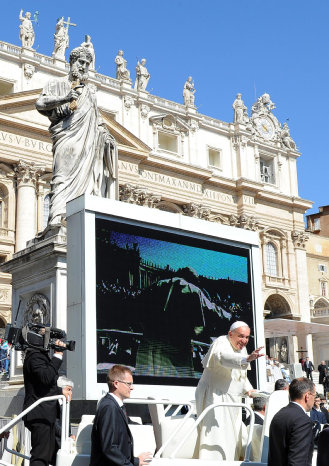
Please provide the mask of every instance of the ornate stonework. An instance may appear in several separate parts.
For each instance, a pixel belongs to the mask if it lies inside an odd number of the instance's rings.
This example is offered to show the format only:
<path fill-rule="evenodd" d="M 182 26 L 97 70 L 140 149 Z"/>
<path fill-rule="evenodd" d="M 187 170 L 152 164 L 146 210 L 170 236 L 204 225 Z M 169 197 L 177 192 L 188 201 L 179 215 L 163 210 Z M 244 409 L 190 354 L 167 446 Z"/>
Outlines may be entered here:
<path fill-rule="evenodd" d="M 183 205 L 183 212 L 187 215 L 193 217 L 202 219 L 207 220 L 209 220 L 211 211 L 211 209 L 206 207 L 201 204 L 191 203 Z"/>
<path fill-rule="evenodd" d="M 308 241 L 309 237 L 304 231 L 297 231 L 295 230 L 291 232 L 291 237 L 295 248 L 298 248 L 305 249 L 306 243 Z"/>
<path fill-rule="evenodd" d="M 146 119 L 147 118 L 150 111 L 150 107 L 144 104 L 142 104 L 140 108 L 141 117 L 144 119 Z"/>
<path fill-rule="evenodd" d="M 165 113 L 167 114 L 162 114 L 150 117 L 150 121 L 153 125 L 155 129 L 162 129 L 171 131 L 176 134 L 188 134 L 190 129 L 190 125 L 192 125 L 192 121 L 188 124 L 180 118 L 175 116 L 171 114 Z M 197 129 L 195 124 L 193 122 L 193 126 Z M 197 121 L 193 120 L 196 124 L 197 124 Z"/>
<path fill-rule="evenodd" d="M 24 324 L 29 323 L 27 322 L 34 323 L 39 323 L 48 324 L 50 321 L 50 303 L 48 298 L 43 294 L 39 293 L 35 293 L 30 299 L 27 303 L 24 314 Z"/>
<path fill-rule="evenodd" d="M 258 231 L 260 226 L 258 220 L 253 216 L 248 216 L 243 214 L 239 216 L 232 214 L 229 218 L 230 225 L 236 227 L 254 231 Z"/>
<path fill-rule="evenodd" d="M 39 176 L 45 172 L 45 168 L 38 166 L 33 162 L 29 163 L 20 160 L 16 167 L 15 166 L 16 178 L 19 186 L 20 184 L 31 185 L 35 185 L 36 182 Z"/>
<path fill-rule="evenodd" d="M 134 100 L 131 96 L 127 95 L 125 95 L 124 98 L 124 105 L 127 111 L 131 110 L 130 109 L 134 104 Z"/>
<path fill-rule="evenodd" d="M 24 65 L 24 74 L 27 79 L 31 79 L 35 71 L 35 67 L 33 65 L 26 63 Z"/>
<path fill-rule="evenodd" d="M 154 209 L 161 200 L 161 196 L 151 193 L 144 188 L 134 185 L 128 183 L 124 185 L 120 185 L 119 192 L 119 197 L 120 201 L 127 202 L 133 204 L 150 207 Z"/>

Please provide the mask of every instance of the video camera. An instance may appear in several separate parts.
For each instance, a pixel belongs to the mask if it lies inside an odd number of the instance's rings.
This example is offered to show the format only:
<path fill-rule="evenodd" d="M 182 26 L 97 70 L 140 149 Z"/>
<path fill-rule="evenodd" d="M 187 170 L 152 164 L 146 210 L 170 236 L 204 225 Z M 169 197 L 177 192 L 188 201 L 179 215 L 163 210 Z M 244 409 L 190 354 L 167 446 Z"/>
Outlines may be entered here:
<path fill-rule="evenodd" d="M 64 350 L 75 351 L 75 341 L 64 341 L 65 346 L 60 346 L 56 345 L 56 340 L 64 340 L 66 337 L 66 332 L 60 329 L 47 326 L 43 324 L 33 323 L 28 323 L 22 328 L 15 327 L 11 324 L 7 324 L 5 334 L 5 339 L 18 351 L 23 351 L 29 348 L 42 349 L 46 351 L 50 349 L 61 352 Z"/>

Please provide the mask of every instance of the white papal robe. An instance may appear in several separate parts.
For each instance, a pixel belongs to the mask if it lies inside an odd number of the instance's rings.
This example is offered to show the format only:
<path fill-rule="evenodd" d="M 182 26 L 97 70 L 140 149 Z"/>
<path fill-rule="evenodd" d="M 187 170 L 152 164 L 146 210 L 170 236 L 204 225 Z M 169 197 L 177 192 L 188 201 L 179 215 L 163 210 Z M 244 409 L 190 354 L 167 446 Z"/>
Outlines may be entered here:
<path fill-rule="evenodd" d="M 202 362 L 204 371 L 196 390 L 196 406 L 198 417 L 207 406 L 217 402 L 241 402 L 241 396 L 253 388 L 247 377 L 248 362 L 246 362 L 247 352 L 246 347 L 240 351 L 233 348 L 227 335 L 216 338 Z M 195 458 L 217 460 L 238 460 L 243 454 L 243 439 L 246 435 L 246 429 L 242 421 L 241 408 L 218 407 L 210 411 L 199 426 L 199 436 L 195 454 Z"/>

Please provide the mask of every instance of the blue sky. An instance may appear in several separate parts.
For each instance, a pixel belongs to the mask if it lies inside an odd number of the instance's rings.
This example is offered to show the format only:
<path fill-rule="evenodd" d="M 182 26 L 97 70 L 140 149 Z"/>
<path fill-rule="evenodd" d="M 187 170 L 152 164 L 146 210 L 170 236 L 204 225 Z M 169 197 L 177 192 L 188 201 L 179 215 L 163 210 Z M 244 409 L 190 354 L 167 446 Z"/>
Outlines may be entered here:
<path fill-rule="evenodd" d="M 115 77 L 114 57 L 119 49 L 123 49 L 133 78 L 135 74 L 136 57 L 147 59 L 147 66 L 151 76 L 148 89 L 153 94 L 182 103 L 182 88 L 187 76 L 192 74 L 196 89 L 196 102 L 199 112 L 226 121 L 233 121 L 232 103 L 237 92 L 241 92 L 249 111 L 256 97 L 267 91 L 276 105 L 274 113 L 282 124 L 288 117 L 291 134 L 302 154 L 298 161 L 299 193 L 301 197 L 314 201 L 314 212 L 321 205 L 329 204 L 327 182 L 329 167 L 329 94 L 327 89 L 329 81 L 329 2 L 325 0 L 267 0 L 197 0 L 160 0 L 88 1 L 13 0 L 7 2 L 1 1 L 0 40 L 19 45 L 19 8 L 33 12 L 39 10 L 39 24 L 36 28 L 35 48 L 41 53 L 51 55 L 53 48 L 53 37 L 57 18 L 61 16 L 69 17 L 78 26 L 70 28 L 70 49 L 80 44 L 84 39 L 85 33 L 91 35 L 96 53 L 96 67 L 98 72 Z"/>
<path fill-rule="evenodd" d="M 247 258 L 231 254 L 174 243 L 121 233 L 111 232 L 111 240 L 121 247 L 125 248 L 127 244 L 131 247 L 133 243 L 138 243 L 141 258 L 153 264 L 165 268 L 168 264 L 171 269 L 176 270 L 180 268 L 189 267 L 193 268 L 197 274 L 206 277 L 216 279 L 229 279 L 248 283 L 248 263 Z"/>

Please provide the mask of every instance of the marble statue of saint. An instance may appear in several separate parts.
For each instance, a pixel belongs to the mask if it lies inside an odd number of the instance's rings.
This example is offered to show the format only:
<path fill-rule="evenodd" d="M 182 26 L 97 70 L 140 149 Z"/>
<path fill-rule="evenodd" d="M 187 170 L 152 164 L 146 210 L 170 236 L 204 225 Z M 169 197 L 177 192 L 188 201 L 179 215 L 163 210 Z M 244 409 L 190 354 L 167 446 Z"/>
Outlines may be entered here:
<path fill-rule="evenodd" d="M 20 13 L 19 18 L 21 22 L 20 27 L 20 39 L 22 43 L 22 47 L 31 48 L 32 48 L 35 39 L 35 35 L 31 19 L 31 13 L 27 11 L 23 17 L 23 10 L 21 9 Z"/>
<path fill-rule="evenodd" d="M 92 56 L 88 48 L 78 47 L 71 51 L 69 76 L 51 80 L 45 86 L 36 103 L 37 110 L 42 114 L 48 117 L 51 123 L 49 129 L 53 145 L 53 172 L 51 184 L 49 217 L 48 224 L 53 225 L 61 223 L 66 214 L 66 203 L 84 193 L 109 198 L 118 199 L 117 150 L 116 142 L 110 134 L 101 118 L 97 107 L 96 88 L 86 83 L 88 76 L 89 67 L 92 61 Z"/>
<path fill-rule="evenodd" d="M 60 60 L 65 60 L 65 52 L 69 45 L 69 41 L 68 30 L 65 26 L 64 21 L 64 17 L 61 17 L 58 21 L 56 25 L 56 31 L 54 35 L 54 49 L 52 55 L 53 58 L 62 59 Z"/>
<path fill-rule="evenodd" d="M 196 91 L 194 87 L 194 83 L 192 78 L 193 77 L 189 76 L 186 81 L 184 85 L 183 93 L 184 101 L 185 106 L 192 107 L 194 107 L 194 103 L 195 99 L 194 94 Z"/>
<path fill-rule="evenodd" d="M 91 41 L 91 36 L 87 35 L 85 35 L 85 40 L 81 45 L 81 47 L 87 48 L 90 52 L 93 58 L 90 66 L 90 69 L 95 70 L 95 53 L 93 45 Z"/>
<path fill-rule="evenodd" d="M 142 62 L 137 62 L 136 70 L 136 74 L 135 89 L 145 91 L 149 80 L 150 79 L 150 75 L 145 65 L 146 63 L 146 59 L 144 58 L 140 61 Z"/>
<path fill-rule="evenodd" d="M 241 93 L 238 93 L 234 102 L 233 101 L 234 117 L 234 122 L 237 123 L 245 123 L 245 112 L 247 109 L 241 97 Z"/>
<path fill-rule="evenodd" d="M 127 62 L 124 58 L 123 56 L 124 52 L 121 50 L 119 50 L 117 56 L 115 57 L 116 69 L 116 79 L 131 82 L 130 77 L 130 73 L 128 69 L 126 67 Z"/>
<path fill-rule="evenodd" d="M 281 140 L 284 146 L 285 146 L 289 149 L 296 150 L 296 145 L 290 135 L 290 131 L 287 123 L 285 122 L 282 127 L 281 134 Z"/>

